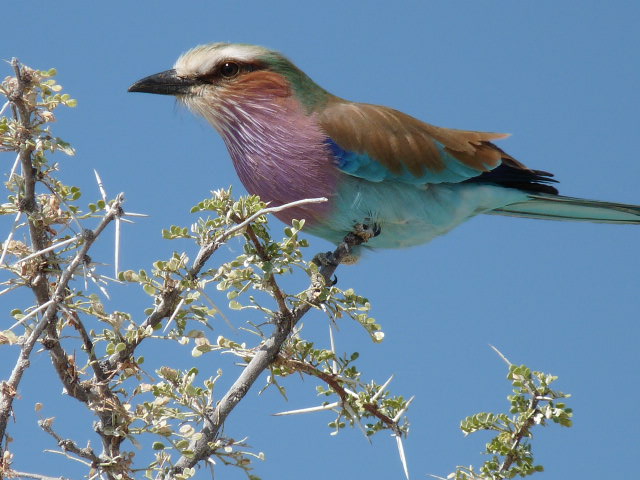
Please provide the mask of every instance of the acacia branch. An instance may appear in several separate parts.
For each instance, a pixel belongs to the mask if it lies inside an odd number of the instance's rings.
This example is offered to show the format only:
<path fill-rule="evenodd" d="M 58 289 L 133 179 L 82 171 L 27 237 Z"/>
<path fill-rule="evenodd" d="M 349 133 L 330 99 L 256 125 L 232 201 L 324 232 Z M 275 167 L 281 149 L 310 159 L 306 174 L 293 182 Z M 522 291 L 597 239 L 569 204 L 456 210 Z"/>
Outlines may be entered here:
<path fill-rule="evenodd" d="M 291 333 L 298 322 L 311 308 L 319 305 L 324 286 L 330 282 L 331 277 L 342 260 L 351 252 L 352 248 L 363 243 L 363 238 L 350 232 L 335 250 L 327 255 L 319 272 L 322 278 L 322 286 L 314 281 L 307 291 L 309 295 L 308 302 L 287 314 L 289 310 L 276 314 L 274 333 L 260 344 L 254 356 L 219 402 L 213 412 L 205 417 L 205 424 L 200 433 L 197 440 L 191 442 L 188 449 L 192 453 L 188 456 L 183 456 L 177 461 L 174 469 L 179 472 L 186 468 L 190 468 L 211 455 L 216 451 L 208 445 L 215 441 L 222 425 L 228 416 L 242 399 L 262 373 L 270 366 L 277 356 L 283 344 Z"/>
<path fill-rule="evenodd" d="M 223 232 L 218 236 L 201 247 L 196 256 L 191 267 L 187 272 L 188 279 L 196 280 L 207 261 L 228 240 L 242 229 L 246 229 L 248 235 L 253 234 L 252 241 L 261 248 L 260 243 L 252 229 L 250 223 L 254 221 L 261 216 L 282 211 L 302 204 L 326 202 L 326 197 L 299 200 L 275 207 L 269 207 L 260 210 L 246 219 L 235 218 L 237 225 Z M 168 281 L 164 288 L 157 297 L 157 303 L 153 311 L 139 327 L 143 330 L 149 327 L 154 327 L 164 319 L 170 317 L 176 309 L 180 300 L 181 291 Z M 117 370 L 118 365 L 130 358 L 137 347 L 145 337 L 141 336 L 127 343 L 125 348 L 111 356 L 107 361 L 106 370 L 113 372 Z M 286 307 L 284 303 L 284 296 L 277 286 L 274 291 L 280 308 Z M 272 280 L 270 285 L 274 287 Z"/>
<path fill-rule="evenodd" d="M 274 362 L 282 365 L 292 370 L 301 372 L 314 377 L 318 378 L 327 384 L 340 398 L 340 403 L 344 405 L 348 402 L 349 394 L 343 387 L 338 375 L 325 372 L 319 370 L 312 365 L 295 359 L 287 359 L 279 355 Z M 362 408 L 378 419 L 396 433 L 398 433 L 398 429 L 397 422 L 393 419 L 380 411 L 376 404 L 367 402 L 362 404 Z"/>
<path fill-rule="evenodd" d="M 30 71 L 23 69 L 17 59 L 13 57 L 11 64 L 15 73 L 15 85 L 13 91 L 8 92 L 7 96 L 13 107 L 13 112 L 20 125 L 21 130 L 18 134 L 20 140 L 18 153 L 19 161 L 21 165 L 24 182 L 19 201 L 19 209 L 27 214 L 32 247 L 33 252 L 44 250 L 47 246 L 47 238 L 45 229 L 34 220 L 34 215 L 38 213 L 39 208 L 36 198 L 35 188 L 37 179 L 34 171 L 32 155 L 35 148 L 35 143 L 30 141 L 35 127 L 32 122 L 32 115 L 36 107 L 32 105 L 25 99 L 25 95 L 32 85 L 32 79 Z M 31 287 L 37 299 L 39 306 L 49 301 L 48 282 L 40 280 L 32 283 Z M 40 265 L 34 277 L 38 278 L 37 273 L 42 272 L 47 266 L 45 262 Z"/>
<path fill-rule="evenodd" d="M 499 470 L 499 473 L 503 473 L 507 472 L 513 463 L 518 460 L 519 456 L 516 451 L 522 440 L 526 437 L 530 437 L 530 429 L 534 426 L 539 402 L 535 386 L 534 385 L 531 392 L 532 398 L 529 405 L 530 416 L 523 425 L 520 426 L 516 431 L 511 434 L 514 440 L 509 452 L 506 456 Z"/>
<path fill-rule="evenodd" d="M 83 243 L 78 249 L 75 256 L 59 278 L 56 288 L 52 295 L 51 302 L 44 312 L 41 319 L 21 346 L 20 354 L 8 381 L 3 383 L 0 393 L 0 438 L 4 438 L 9 416 L 12 410 L 13 401 L 17 393 L 18 386 L 29 364 L 29 357 L 36 343 L 43 333 L 54 320 L 60 308 L 60 304 L 64 302 L 69 283 L 78 268 L 84 262 L 90 248 L 104 230 L 120 213 L 124 196 L 120 193 L 95 230 L 85 230 L 82 235 Z"/>
<path fill-rule="evenodd" d="M 277 282 L 273 273 L 268 273 L 266 279 L 272 293 L 277 302 L 280 313 L 286 318 L 291 318 L 291 312 L 285 302 L 285 296 L 277 283 Z M 268 262 L 272 260 L 265 251 L 263 246 L 254 231 L 250 224 L 246 228 L 246 233 L 256 249 L 259 256 L 263 262 Z"/>
<path fill-rule="evenodd" d="M 190 276 L 194 278 L 198 275 L 200 271 L 206 262 L 215 251 L 230 238 L 245 227 L 249 227 L 252 222 L 261 216 L 273 213 L 277 213 L 296 206 L 313 203 L 322 203 L 328 201 L 324 196 L 318 198 L 302 199 L 279 206 L 273 207 L 268 207 L 260 210 L 246 219 L 235 218 L 237 225 L 225 231 L 217 238 L 203 247 L 199 252 L 194 261 L 193 266 L 189 272 Z"/>

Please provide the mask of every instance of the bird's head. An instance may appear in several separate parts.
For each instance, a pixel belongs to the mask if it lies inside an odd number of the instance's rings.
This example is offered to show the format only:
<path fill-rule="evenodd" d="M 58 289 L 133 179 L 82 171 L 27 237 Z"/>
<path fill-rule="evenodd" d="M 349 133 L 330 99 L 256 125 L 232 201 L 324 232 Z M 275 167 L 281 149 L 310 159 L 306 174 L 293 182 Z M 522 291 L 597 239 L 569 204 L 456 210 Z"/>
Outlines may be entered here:
<path fill-rule="evenodd" d="M 224 123 L 231 110 L 248 108 L 266 108 L 270 105 L 282 103 L 288 98 L 295 97 L 308 113 L 327 101 L 328 93 L 317 85 L 303 72 L 280 53 L 260 46 L 244 44 L 216 43 L 196 47 L 183 54 L 176 62 L 172 69 L 143 78 L 129 88 L 129 92 L 143 92 L 175 96 L 192 110 L 202 115 L 218 128 Z"/>

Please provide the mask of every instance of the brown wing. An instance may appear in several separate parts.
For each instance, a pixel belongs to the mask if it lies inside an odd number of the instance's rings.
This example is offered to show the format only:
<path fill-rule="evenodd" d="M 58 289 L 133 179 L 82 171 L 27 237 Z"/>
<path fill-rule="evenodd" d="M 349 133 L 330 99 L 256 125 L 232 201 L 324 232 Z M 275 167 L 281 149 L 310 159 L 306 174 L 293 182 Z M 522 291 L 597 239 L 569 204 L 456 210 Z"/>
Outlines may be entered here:
<path fill-rule="evenodd" d="M 427 171 L 436 174 L 446 169 L 447 165 L 435 142 L 442 144 L 446 151 L 462 164 L 475 170 L 480 174 L 492 170 L 503 162 L 514 168 L 531 171 L 489 141 L 507 137 L 509 134 L 459 130 L 439 127 L 420 121 L 408 115 L 388 107 L 349 102 L 334 96 L 319 114 L 319 122 L 329 137 L 345 150 L 367 154 L 397 175 L 405 168 L 416 177 L 421 177 Z"/>

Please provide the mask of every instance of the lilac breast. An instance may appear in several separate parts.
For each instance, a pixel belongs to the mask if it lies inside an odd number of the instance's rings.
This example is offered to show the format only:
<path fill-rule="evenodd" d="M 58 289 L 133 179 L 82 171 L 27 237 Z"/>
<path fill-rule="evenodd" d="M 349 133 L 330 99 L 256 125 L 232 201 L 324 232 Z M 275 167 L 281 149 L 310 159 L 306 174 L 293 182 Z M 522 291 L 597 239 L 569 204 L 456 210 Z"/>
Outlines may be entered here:
<path fill-rule="evenodd" d="M 258 195 L 273 207 L 305 198 L 327 197 L 329 202 L 290 208 L 276 214 L 284 223 L 290 223 L 292 219 L 305 219 L 310 225 L 323 220 L 331 208 L 331 199 L 336 191 L 339 172 L 335 166 L 332 154 L 325 143 L 326 136 L 319 127 L 314 115 L 305 115 L 297 103 L 290 99 L 283 103 L 244 100 L 242 104 L 231 102 L 226 106 L 225 121 L 216 125 L 224 139 L 240 179 L 250 193 Z"/>

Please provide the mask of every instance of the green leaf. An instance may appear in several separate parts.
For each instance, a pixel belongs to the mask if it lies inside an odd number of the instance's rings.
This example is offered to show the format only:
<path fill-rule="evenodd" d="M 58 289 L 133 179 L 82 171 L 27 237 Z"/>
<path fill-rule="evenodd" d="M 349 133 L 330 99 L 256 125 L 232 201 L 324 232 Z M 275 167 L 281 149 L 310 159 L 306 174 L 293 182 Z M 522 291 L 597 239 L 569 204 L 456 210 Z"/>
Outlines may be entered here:
<path fill-rule="evenodd" d="M 243 305 L 241 305 L 238 301 L 234 300 L 231 300 L 229 303 L 229 308 L 233 310 L 239 310 L 243 309 Z"/>

